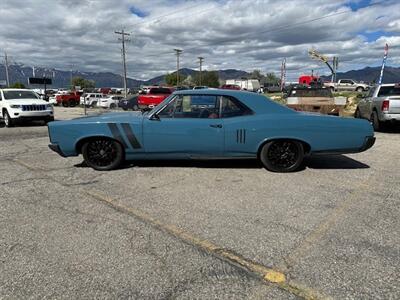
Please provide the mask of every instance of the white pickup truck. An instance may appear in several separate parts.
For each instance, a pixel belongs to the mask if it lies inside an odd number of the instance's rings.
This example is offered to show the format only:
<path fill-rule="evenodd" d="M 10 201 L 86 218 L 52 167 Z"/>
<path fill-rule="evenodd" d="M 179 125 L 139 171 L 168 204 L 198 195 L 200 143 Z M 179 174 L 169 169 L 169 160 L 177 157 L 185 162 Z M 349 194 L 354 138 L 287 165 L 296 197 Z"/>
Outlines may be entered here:
<path fill-rule="evenodd" d="M 47 125 L 47 122 L 54 121 L 54 115 L 53 106 L 39 97 L 36 93 L 31 90 L 23 89 L 0 89 L 0 116 L 4 121 L 6 127 L 11 127 L 19 121 L 36 120 L 43 120 Z"/>
<path fill-rule="evenodd" d="M 341 79 L 336 83 L 332 82 L 328 82 L 324 83 L 324 86 L 329 88 L 333 91 L 352 91 L 363 92 L 369 90 L 369 86 L 368 84 L 360 83 L 350 79 Z"/>
<path fill-rule="evenodd" d="M 400 84 L 382 84 L 372 88 L 366 97 L 360 100 L 355 112 L 355 117 L 367 119 L 371 121 L 376 132 L 386 125 L 391 123 L 400 122 Z"/>

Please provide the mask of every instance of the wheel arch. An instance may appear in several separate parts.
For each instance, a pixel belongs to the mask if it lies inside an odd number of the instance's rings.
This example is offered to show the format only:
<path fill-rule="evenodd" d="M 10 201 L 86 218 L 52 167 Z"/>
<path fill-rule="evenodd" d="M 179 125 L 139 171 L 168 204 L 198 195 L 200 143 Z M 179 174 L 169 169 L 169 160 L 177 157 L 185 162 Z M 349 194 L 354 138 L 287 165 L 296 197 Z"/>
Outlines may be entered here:
<path fill-rule="evenodd" d="M 272 141 L 283 140 L 287 140 L 296 141 L 302 143 L 304 148 L 304 154 L 309 154 L 311 151 L 311 144 L 301 139 L 292 137 L 275 137 L 273 138 L 269 138 L 262 141 L 259 145 L 257 151 L 257 156 L 258 160 L 260 158 L 260 154 L 262 149 L 265 144 Z"/>
<path fill-rule="evenodd" d="M 100 138 L 102 139 L 106 139 L 114 141 L 118 143 L 122 146 L 124 158 L 125 156 L 125 148 L 123 144 L 118 140 L 112 137 L 104 135 L 92 135 L 94 136 L 89 136 L 83 137 L 76 142 L 75 146 L 75 150 L 77 154 L 82 154 L 82 148 L 84 144 L 85 143 L 91 140 L 95 140 Z"/>

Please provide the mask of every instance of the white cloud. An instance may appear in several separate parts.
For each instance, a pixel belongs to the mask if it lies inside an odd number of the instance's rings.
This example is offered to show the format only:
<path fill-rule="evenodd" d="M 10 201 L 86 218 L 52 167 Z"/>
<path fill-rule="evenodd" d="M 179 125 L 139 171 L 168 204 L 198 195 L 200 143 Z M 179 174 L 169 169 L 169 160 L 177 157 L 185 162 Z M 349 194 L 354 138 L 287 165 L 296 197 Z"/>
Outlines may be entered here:
<path fill-rule="evenodd" d="M 289 77 L 314 69 L 321 73 L 327 73 L 327 68 L 310 59 L 306 53 L 309 48 L 314 47 L 325 54 L 339 56 L 341 70 L 380 64 L 384 43 L 388 42 L 391 47 L 388 64 L 399 64 L 400 58 L 399 42 L 400 8 L 398 1 L 388 1 L 354 11 L 345 4 L 350 1 L 300 0 L 285 1 L 237 0 L 213 1 L 156 0 L 152 1 L 126 0 L 119 1 L 111 0 L 3 0 L 0 9 L 0 50 L 7 50 L 14 60 L 25 64 L 69 69 L 72 64 L 75 69 L 94 71 L 111 71 L 119 73 L 121 69 L 121 59 L 120 44 L 114 31 L 122 28 L 131 33 L 131 42 L 127 44 L 128 72 L 132 78 L 149 78 L 174 69 L 176 61 L 172 48 L 179 47 L 185 50 L 182 56 L 182 67 L 197 68 L 197 55 L 205 56 L 205 66 L 215 68 L 260 69 L 264 72 L 278 72 L 283 58 L 287 59 Z M 382 31 L 382 36 L 369 41 L 363 33 Z M 147 14 L 143 19 L 130 12 L 132 6 Z M 337 14 L 330 17 L 320 18 L 332 14 Z"/>

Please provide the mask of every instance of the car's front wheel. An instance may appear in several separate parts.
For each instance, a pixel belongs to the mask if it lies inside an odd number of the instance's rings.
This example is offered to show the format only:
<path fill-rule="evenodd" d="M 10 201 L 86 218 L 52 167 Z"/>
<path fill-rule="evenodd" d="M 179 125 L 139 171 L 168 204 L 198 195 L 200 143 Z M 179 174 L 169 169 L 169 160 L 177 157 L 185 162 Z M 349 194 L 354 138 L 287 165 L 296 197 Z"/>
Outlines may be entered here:
<path fill-rule="evenodd" d="M 7 110 L 4 110 L 3 114 L 4 122 L 6 127 L 12 127 L 14 126 L 14 122 L 10 116 L 9 115 Z"/>
<path fill-rule="evenodd" d="M 111 170 L 117 168 L 121 164 L 124 159 L 124 151 L 122 145 L 118 142 L 114 140 L 110 139 L 102 138 L 98 138 L 90 140 L 83 144 L 82 149 L 82 153 L 86 164 L 96 170 L 103 171 Z"/>
<path fill-rule="evenodd" d="M 292 172 L 298 170 L 301 166 L 303 162 L 304 156 L 304 147 L 302 143 L 298 141 L 292 140 L 275 140 L 266 143 L 262 148 L 260 152 L 260 159 L 265 168 L 271 171 L 276 172 Z"/>

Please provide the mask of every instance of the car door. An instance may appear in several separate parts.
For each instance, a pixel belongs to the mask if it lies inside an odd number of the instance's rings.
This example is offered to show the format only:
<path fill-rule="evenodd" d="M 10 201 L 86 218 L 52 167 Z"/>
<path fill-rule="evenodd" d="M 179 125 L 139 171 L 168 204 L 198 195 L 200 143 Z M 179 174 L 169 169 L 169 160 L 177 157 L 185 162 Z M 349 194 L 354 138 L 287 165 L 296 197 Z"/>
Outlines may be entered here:
<path fill-rule="evenodd" d="M 224 123 L 224 156 L 233 157 L 249 157 L 254 155 L 254 144 L 256 143 L 255 139 L 253 122 L 251 120 L 253 112 L 236 98 L 229 96 L 220 96 L 220 116 Z"/>
<path fill-rule="evenodd" d="M 147 156 L 159 156 L 173 158 L 198 157 L 219 157 L 223 156 L 224 134 L 223 121 L 219 118 L 218 97 L 213 95 L 185 95 L 182 94 L 174 96 L 169 103 L 162 107 L 155 113 L 144 119 L 143 124 L 143 139 Z"/>

